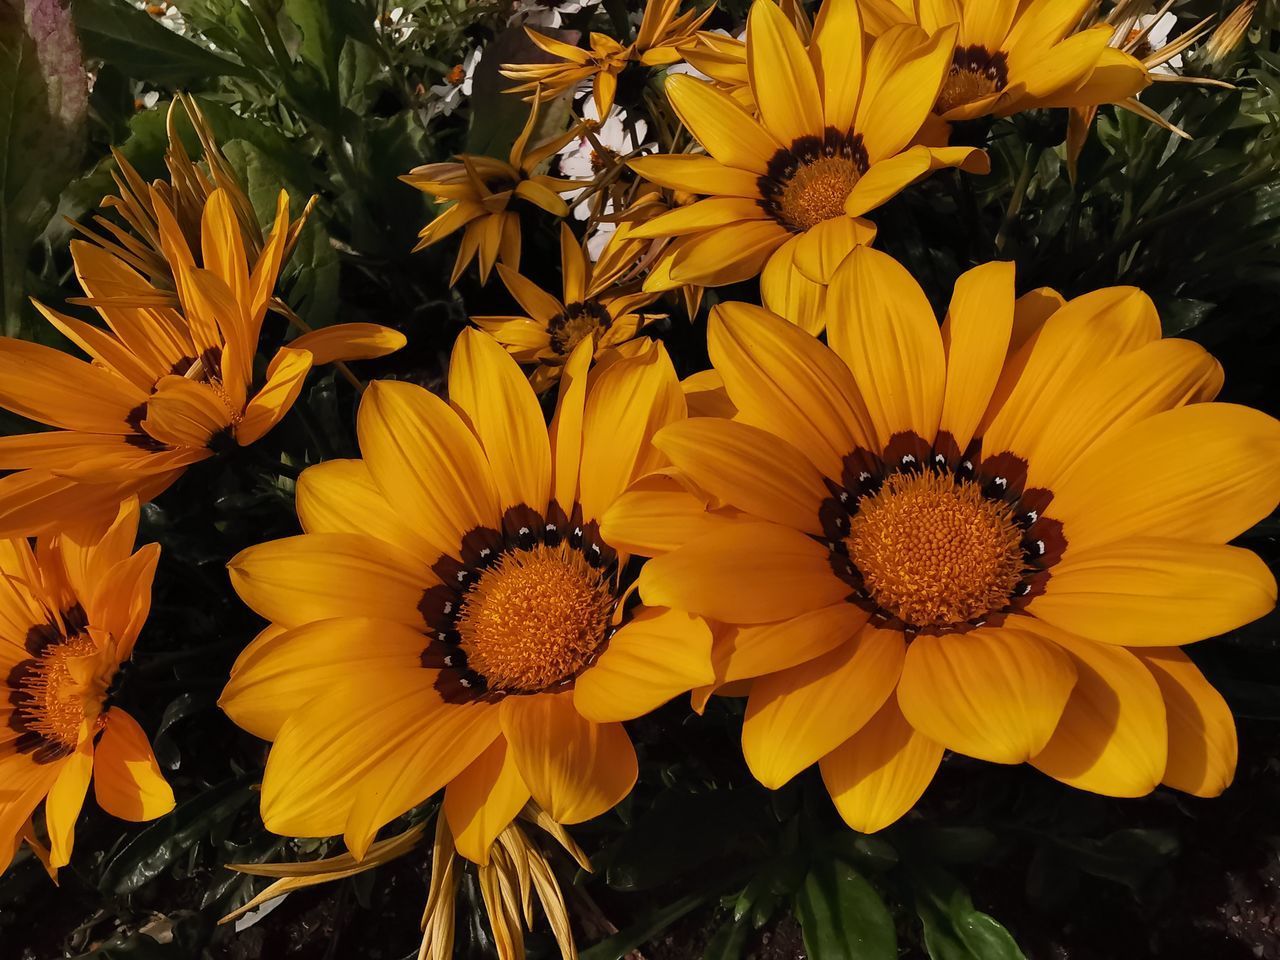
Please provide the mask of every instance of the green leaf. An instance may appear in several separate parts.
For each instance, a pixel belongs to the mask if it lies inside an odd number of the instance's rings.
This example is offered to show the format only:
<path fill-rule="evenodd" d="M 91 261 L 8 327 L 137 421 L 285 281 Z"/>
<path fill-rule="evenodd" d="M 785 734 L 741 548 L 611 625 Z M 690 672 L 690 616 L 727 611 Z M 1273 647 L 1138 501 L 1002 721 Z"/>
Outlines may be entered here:
<path fill-rule="evenodd" d="M 912 886 L 916 896 L 916 909 L 922 923 L 925 948 L 932 960 L 1027 960 L 1009 932 L 995 919 L 975 909 L 967 891 L 949 874 L 937 867 L 927 866 L 911 870 Z"/>
<path fill-rule="evenodd" d="M 751 925 L 744 921 L 736 921 L 723 925 L 711 939 L 703 954 L 703 960 L 741 960 L 752 929 Z"/>
<path fill-rule="evenodd" d="M 6 335 L 18 335 L 25 310 L 26 275 L 33 241 L 51 217 L 58 194 L 70 179 L 84 149 L 84 117 L 87 106 L 87 81 L 72 28 L 63 10 L 49 0 L 30 0 L 25 7 L 9 3 L 0 4 L 0 315 Z"/>
<path fill-rule="evenodd" d="M 666 906 L 653 911 L 626 929 L 596 944 L 580 953 L 580 960 L 619 960 L 638 947 L 657 936 L 682 917 L 712 898 L 714 893 L 688 895 Z"/>
<path fill-rule="evenodd" d="M 101 889 L 118 893 L 132 892 L 161 874 L 176 858 L 222 823 L 233 817 L 257 795 L 251 789 L 249 776 L 241 775 L 208 790 L 180 805 L 171 813 L 137 834 L 104 868 L 99 883 Z"/>
<path fill-rule="evenodd" d="M 819 862 L 812 867 L 796 899 L 796 911 L 801 924 L 807 955 L 824 960 L 895 960 L 898 954 L 893 920 L 879 894 L 852 866 L 840 860 L 832 859 Z"/>
<path fill-rule="evenodd" d="M 73 14 L 87 55 L 108 61 L 135 78 L 163 85 L 182 86 L 220 76 L 253 76 L 240 64 L 218 55 L 168 29 L 124 0 L 72 0 Z"/>

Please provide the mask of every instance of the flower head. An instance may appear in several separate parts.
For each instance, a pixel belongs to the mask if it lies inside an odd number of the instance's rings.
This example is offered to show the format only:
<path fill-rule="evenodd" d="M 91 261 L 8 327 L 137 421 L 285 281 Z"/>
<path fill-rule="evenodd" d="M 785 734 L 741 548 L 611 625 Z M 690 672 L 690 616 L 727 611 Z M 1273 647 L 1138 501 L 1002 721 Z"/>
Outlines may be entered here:
<path fill-rule="evenodd" d="M 518 273 L 500 264 L 498 270 L 503 282 L 527 315 L 518 317 L 476 316 L 472 321 L 496 339 L 521 363 L 538 365 L 531 379 L 537 392 L 554 383 L 580 343 L 587 341 L 593 344 L 593 356 L 633 339 L 644 325 L 662 315 L 640 313 L 660 295 L 614 285 L 609 273 L 598 271 L 567 225 L 561 224 L 561 267 L 563 290 L 561 299 L 549 294 Z"/>
<path fill-rule="evenodd" d="M 561 218 L 569 213 L 562 195 L 581 188 L 580 182 L 533 173 L 534 169 L 575 137 L 578 131 L 574 128 L 533 148 L 528 144 L 537 123 L 540 108 L 536 99 L 524 128 L 513 145 L 507 161 L 481 155 L 462 154 L 456 162 L 431 163 L 416 168 L 400 179 L 444 204 L 442 211 L 421 230 L 415 251 L 426 248 L 462 229 L 464 233 L 450 282 L 455 284 L 472 259 L 478 259 L 481 281 L 486 283 L 495 262 L 499 260 L 512 269 L 520 267 L 521 235 L 517 201 L 523 201 Z"/>
<path fill-rule="evenodd" d="M 968 120 L 987 115 L 1004 116 L 1034 108 L 1083 106 L 1116 101 L 1140 92 L 1150 81 L 1138 60 L 1110 45 L 1111 29 L 1107 25 L 1075 31 L 1091 5 L 1089 0 L 958 0 L 941 4 L 912 0 L 863 0 L 874 13 L 867 17 L 868 28 L 878 36 L 911 25 L 932 32 L 952 24 L 958 28 L 949 71 L 932 110 L 945 121 Z"/>
<path fill-rule="evenodd" d="M 244 601 L 272 623 L 241 655 L 220 703 L 234 721 L 273 742 L 262 787 L 262 815 L 269 830 L 294 837 L 344 834 L 348 847 L 360 857 L 381 826 L 445 788 L 444 811 L 461 854 L 486 864 L 492 843 L 531 797 L 558 823 L 575 823 L 604 813 L 630 791 L 638 770 L 635 753 L 622 723 L 711 678 L 709 629 L 695 616 L 626 605 L 627 540 L 602 538 L 599 527 L 632 482 L 665 463 L 649 442 L 656 429 L 685 415 L 685 399 L 664 349 L 638 341 L 588 372 L 594 345 L 585 339 L 565 364 L 555 416 L 548 431 L 535 394 L 512 358 L 488 335 L 469 329 L 457 340 L 450 369 L 450 403 L 410 383 L 370 383 L 359 409 L 358 432 L 363 460 L 325 462 L 304 472 L 298 484 L 298 510 L 305 534 L 249 548 L 230 562 L 232 583 Z"/>
<path fill-rule="evenodd" d="M 158 767 L 146 735 L 129 713 L 109 703 L 119 667 L 128 660 L 149 611 L 151 585 L 160 548 L 153 544 L 132 553 L 138 522 L 138 503 L 130 499 L 103 529 L 78 528 L 39 541 L 34 552 L 26 538 L 0 541 L 0 737 L 0 872 L 7 868 L 22 836 L 37 844 L 29 822 L 42 800 L 49 847 L 46 857 L 51 873 L 69 862 L 76 822 L 92 777 L 99 807 L 129 821 L 151 820 L 173 808 L 174 798 Z"/>
<path fill-rule="evenodd" d="M 606 34 L 591 32 L 589 49 L 579 48 L 526 27 L 527 34 L 539 48 L 554 58 L 553 63 L 507 64 L 502 67 L 502 75 L 519 82 L 507 92 L 526 92 L 533 101 L 553 99 L 585 82 L 591 83 L 598 116 L 607 116 L 614 102 L 620 73 L 629 66 L 660 67 L 678 62 L 681 58 L 678 48 L 691 42 L 700 27 L 715 9 L 711 6 L 704 12 L 689 11 L 678 15 L 682 0 L 648 0 L 635 40 L 626 46 Z"/>
<path fill-rule="evenodd" d="M 694 418 L 666 427 L 654 440 L 689 485 L 723 516 L 720 527 L 646 563 L 639 580 L 644 602 L 690 610 L 722 623 L 714 656 L 719 684 L 753 678 L 743 729 L 744 754 L 757 779 L 776 788 L 816 761 L 843 817 L 858 830 L 877 831 L 906 812 L 929 784 L 945 749 L 998 763 L 1029 763 L 1066 784 L 1111 796 L 1141 796 L 1162 782 L 1202 797 L 1218 794 L 1233 776 L 1236 746 L 1229 709 L 1179 647 L 1247 624 L 1274 607 L 1276 582 L 1258 556 L 1226 543 L 1269 514 L 1280 498 L 1280 422 L 1252 409 L 1213 401 L 1223 379 L 1219 365 L 1196 343 L 1162 337 L 1152 301 L 1134 288 L 1107 288 L 1064 302 L 1049 290 L 1014 299 L 1012 264 L 988 263 L 961 276 L 941 331 L 923 293 L 900 265 L 872 248 L 858 247 L 835 274 L 826 303 L 829 347 L 760 308 L 725 303 L 712 311 L 709 353 L 735 411 L 734 419 Z M 655 496 L 649 521 L 661 528 L 663 511 Z"/>
<path fill-rule="evenodd" d="M 666 88 L 673 108 L 707 153 L 647 156 L 630 162 L 631 167 L 651 182 L 706 198 L 637 226 L 634 237 L 674 237 L 645 285 L 650 289 L 669 289 L 683 284 L 722 285 L 761 276 L 762 294 L 771 308 L 813 330 L 819 322 L 821 294 L 832 269 L 854 246 L 874 238 L 874 227 L 861 217 L 937 167 L 956 166 L 985 171 L 986 154 L 971 148 L 912 146 L 942 84 L 954 43 L 954 26 L 927 37 L 904 27 L 863 50 L 863 34 L 856 0 L 826 0 L 807 51 L 794 25 L 771 0 L 756 0 L 749 17 L 746 45 L 749 85 L 760 116 L 758 121 L 716 86 L 682 75 L 667 77 Z"/>

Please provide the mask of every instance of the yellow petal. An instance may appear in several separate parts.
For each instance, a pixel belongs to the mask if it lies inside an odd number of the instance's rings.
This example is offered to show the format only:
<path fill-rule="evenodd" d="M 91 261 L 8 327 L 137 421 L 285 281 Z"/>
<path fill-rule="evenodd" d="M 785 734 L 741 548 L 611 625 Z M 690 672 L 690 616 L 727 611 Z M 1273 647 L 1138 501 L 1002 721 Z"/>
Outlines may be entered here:
<path fill-rule="evenodd" d="M 1114 432 L 1154 414 L 1186 404 L 1211 400 L 1222 386 L 1222 367 L 1202 347 L 1187 340 L 1166 339 L 1152 342 L 1114 358 L 1084 376 L 1071 393 L 1071 401 L 1052 413 L 1043 436 L 1030 439 L 1027 487 L 1058 487 L 1089 448 Z"/>
<path fill-rule="evenodd" d="M 548 323 L 563 313 L 566 308 L 558 300 L 524 277 L 515 270 L 499 263 L 497 272 L 509 291 L 531 318 L 542 324 Z"/>
<path fill-rule="evenodd" d="M 128 658 L 150 611 L 152 586 L 160 554 L 160 544 L 152 543 L 144 546 L 131 556 L 113 566 L 95 587 L 95 591 L 85 604 L 94 614 L 93 624 L 109 634 L 115 640 L 115 659 L 122 661 Z"/>
<path fill-rule="evenodd" d="M 766 172 L 768 162 L 780 148 L 778 142 L 731 98 L 704 82 L 686 75 L 669 75 L 665 81 L 665 88 L 673 109 L 702 146 L 720 163 L 761 175 Z"/>
<path fill-rule="evenodd" d="M 685 418 L 686 407 L 683 393 L 669 356 L 660 344 L 649 344 L 641 353 L 621 359 L 602 370 L 589 387 L 583 413 L 581 466 L 579 472 L 579 497 L 585 521 L 599 519 L 631 482 L 660 465 L 658 453 L 651 445 L 652 438 L 664 425 Z"/>
<path fill-rule="evenodd" d="M 631 231 L 630 236 L 636 239 L 642 239 L 699 234 L 713 229 L 727 228 L 744 221 L 764 220 L 770 216 L 756 199 L 733 196 L 715 196 L 672 209 L 645 222 Z"/>
<path fill-rule="evenodd" d="M 133 410 L 145 402 L 147 395 L 122 377 L 46 346 L 9 338 L 0 338 L 0 406 L 20 415 L 54 427 L 93 433 L 122 434 L 134 432 L 127 420 Z"/>
<path fill-rule="evenodd" d="M 389 503 L 378 488 L 363 461 L 336 459 L 314 465 L 303 471 L 296 484 L 296 508 L 301 526 L 306 533 L 342 533 L 365 534 L 399 547 L 424 564 L 432 564 L 440 553 L 418 534 Z"/>
<path fill-rule="evenodd" d="M 49 841 L 51 866 L 56 869 L 65 866 L 69 863 L 74 841 L 75 826 L 83 805 L 93 769 L 93 739 L 86 725 L 76 750 L 59 765 L 58 775 L 49 792 L 45 802 L 45 815 Z"/>
<path fill-rule="evenodd" d="M 1016 385 L 983 434 L 984 454 L 989 455 L 1008 450 L 1025 457 L 1036 441 L 1045 436 L 1047 421 L 1073 398 L 1082 379 L 1106 361 L 1159 338 L 1159 318 L 1149 298 L 1134 287 L 1114 287 L 1094 291 L 1071 300 L 1046 319 L 1041 330 L 1027 349 L 1030 353 Z"/>
<path fill-rule="evenodd" d="M 861 729 L 820 761 L 820 769 L 825 784 L 840 815 L 850 827 L 864 833 L 874 833 L 892 824 L 910 810 L 930 783 L 941 761 L 945 748 L 917 731 L 906 721 L 894 697 L 890 697 Z"/>
<path fill-rule="evenodd" d="M 1131 646 L 1176 646 L 1219 635 L 1266 615 L 1276 604 L 1276 582 L 1265 563 L 1253 552 L 1235 547 L 1158 538 L 1132 537 L 1078 551 L 1070 546 L 1064 558 L 1054 566 L 1045 593 L 1031 601 L 1028 612 L 1063 629 L 1103 643 Z"/>
<path fill-rule="evenodd" d="M 574 706 L 572 692 L 505 698 L 500 707 L 502 729 L 523 779 L 535 800 L 555 821 L 567 825 L 586 821 L 611 809 L 628 794 L 638 774 L 637 758 L 628 735 L 620 723 L 597 724 L 579 715 Z"/>
<path fill-rule="evenodd" d="M 810 53 L 822 92 L 823 116 L 825 124 L 839 131 L 847 131 L 852 127 L 863 79 L 863 29 L 858 0 L 827 0 L 820 8 L 813 26 Z"/>
<path fill-rule="evenodd" d="M 1238 750 L 1236 731 L 1231 711 L 1219 693 L 1212 687 L 1185 653 L 1176 648 L 1147 648 L 1133 652 L 1151 672 L 1159 686 L 1165 701 L 1169 734 L 1168 757 L 1163 783 L 1196 796 L 1213 797 L 1220 795 L 1230 783 L 1235 773 Z"/>
<path fill-rule="evenodd" d="M 266 381 L 260 391 L 250 399 L 241 422 L 235 426 L 236 441 L 243 447 L 254 442 L 275 426 L 294 404 L 313 363 L 312 355 L 308 351 L 287 347 L 279 351 L 268 366 Z"/>
<path fill-rule="evenodd" d="M 903 667 L 905 645 L 902 633 L 866 627 L 851 641 L 790 669 L 757 679 L 752 686 L 743 726 L 743 753 L 752 772 L 766 787 L 777 789 L 856 733 L 892 694 Z"/>
<path fill-rule="evenodd" d="M 713 157 L 705 155 L 674 154 L 639 157 L 628 161 L 628 166 L 643 178 L 660 186 L 698 195 L 755 198 L 759 196 L 758 175 L 750 171 L 726 165 Z"/>
<path fill-rule="evenodd" d="M 845 203 L 845 212 L 852 217 L 860 216 L 888 201 L 917 180 L 928 174 L 932 168 L 932 158 L 930 150 L 925 146 L 917 145 L 903 152 L 890 155 L 873 164 L 869 168 L 855 184 Z"/>
<path fill-rule="evenodd" d="M 774 251 L 791 236 L 780 224 L 771 219 L 739 221 L 687 238 L 674 253 L 670 269 L 670 280 L 677 285 L 691 284 L 706 286 L 718 286 L 744 281 L 757 275 Z M 646 281 L 646 290 L 652 291 Z"/>
<path fill-rule="evenodd" d="M 164 377 L 146 404 L 142 428 L 153 438 L 160 442 L 179 447 L 199 448 L 207 446 L 213 437 L 227 430 L 231 424 L 231 411 L 208 385 L 176 375 Z"/>
<path fill-rule="evenodd" d="M 825 548 L 800 532 L 773 524 L 743 520 L 702 537 L 669 554 L 648 561 L 639 578 L 641 594 L 647 604 L 688 610 L 727 623 L 751 624 L 773 622 L 836 603 L 851 591 L 832 572 Z"/>
<path fill-rule="evenodd" d="M 779 143 L 786 144 L 808 135 L 821 135 L 825 126 L 819 89 L 810 60 L 795 29 L 778 6 L 772 3 L 754 3 L 749 11 L 746 43 L 747 65 L 752 93 L 765 127 Z"/>
<path fill-rule="evenodd" d="M 985 2 L 968 2 L 961 4 L 961 27 L 957 42 L 961 46 L 978 45 L 990 51 L 1003 50 L 1003 43 L 1010 29 L 1019 5 L 1019 0 L 985 0 Z"/>
<path fill-rule="evenodd" d="M 825 322 L 825 307 L 826 285 L 810 279 L 797 267 L 796 258 L 799 244 L 809 234 L 801 234 L 786 242 L 776 250 L 766 263 L 760 275 L 761 302 L 766 309 L 798 326 L 808 334 L 816 336 L 822 332 Z"/>
<path fill-rule="evenodd" d="M 945 27 L 923 42 L 907 40 L 912 31 L 919 35 L 918 27 L 892 28 L 874 43 L 869 54 L 866 83 L 859 108 L 856 128 L 861 132 L 869 161 L 873 164 L 897 153 L 913 140 L 930 112 L 950 67 L 955 46 L 956 27 Z"/>
<path fill-rule="evenodd" d="M 708 345 L 711 361 L 724 380 L 726 391 L 739 412 L 739 419 L 790 441 L 827 477 L 840 477 L 844 457 L 861 447 L 869 449 L 876 446 L 871 418 L 846 364 L 812 336 L 764 310 L 746 304 L 724 303 L 712 309 L 708 329 Z"/>
<path fill-rule="evenodd" d="M 676 696 L 693 688 L 711 683 L 715 679 L 711 664 L 712 639 L 710 630 L 702 619 L 677 610 L 643 608 L 609 639 L 608 645 L 597 661 L 576 679 L 574 689 L 574 707 L 586 718 L 597 723 L 630 720 L 652 711 Z"/>
<path fill-rule="evenodd" d="M 996 763 L 1023 763 L 1044 749 L 1056 728 L 1076 680 L 1075 664 L 1061 648 L 1026 631 L 1009 628 L 982 628 L 968 633 L 939 636 L 918 636 L 909 647 L 898 690 L 898 703 L 914 729 L 952 750 Z"/>
<path fill-rule="evenodd" d="M 397 330 L 381 325 L 369 323 L 343 323 L 329 326 L 304 334 L 290 341 L 288 347 L 297 350 L 305 350 L 311 353 L 313 364 L 318 366 L 338 361 L 371 359 L 385 356 L 402 348 L 407 342 L 407 338 Z"/>
<path fill-rule="evenodd" d="M 313 699 L 352 676 L 376 677 L 420 667 L 420 658 L 429 643 L 420 631 L 388 619 L 348 617 L 316 621 L 288 630 L 274 625 L 265 629 L 242 651 L 232 668 L 231 675 L 219 699 L 219 707 L 241 727 L 262 739 L 275 739 L 286 720 Z"/>
<path fill-rule="evenodd" d="M 735 520 L 735 516 L 710 511 L 703 499 L 693 494 L 676 479 L 661 473 L 639 479 L 614 501 L 600 519 L 601 537 L 618 551 L 648 557 L 663 554 Z"/>
<path fill-rule="evenodd" d="M 951 433 L 961 451 L 967 448 L 988 405 L 1005 360 L 1014 317 L 1014 264 L 1010 262 L 992 262 L 969 270 L 957 280 L 943 328 L 943 341 L 946 354 L 946 381 L 939 429 Z"/>
<path fill-rule="evenodd" d="M 232 584 L 244 602 L 264 618 L 287 627 L 334 617 L 365 616 L 383 617 L 417 628 L 425 625 L 418 607 L 425 589 L 438 581 L 424 564 L 393 545 L 364 534 L 331 533 L 296 536 L 254 545 L 236 555 L 228 565 Z"/>
<path fill-rule="evenodd" d="M 713 655 L 717 684 L 725 684 L 786 670 L 820 656 L 853 639 L 869 618 L 866 612 L 846 602 L 841 602 L 777 622 L 759 625 L 717 625 Z"/>
<path fill-rule="evenodd" d="M 1138 658 L 1122 648 L 1098 644 L 1040 624 L 1025 625 L 1064 648 L 1074 660 L 1078 680 L 1051 740 L 1030 762 L 1046 774 L 1072 786 L 1109 796 L 1136 797 L 1150 793 L 1160 782 L 1166 767 L 1168 737 L 1164 703 L 1159 687 Z"/>
<path fill-rule="evenodd" d="M 696 418 L 673 423 L 660 432 L 653 442 L 690 481 L 714 498 L 716 505 L 730 505 L 762 519 L 816 535 L 824 531 L 818 514 L 824 500 L 830 496 L 820 473 L 797 448 L 781 438 L 750 424 L 712 418 Z"/>
<path fill-rule="evenodd" d="M 826 300 L 828 342 L 849 366 L 874 423 L 877 441 L 872 450 L 881 450 L 895 434 L 911 431 L 930 442 L 938 429 L 945 383 L 945 356 L 937 322 L 922 290 L 901 265 L 885 254 L 864 245 L 855 249 L 834 275 Z"/>
<path fill-rule="evenodd" d="M 800 235 L 795 242 L 794 257 L 796 267 L 811 281 L 824 284 L 829 283 L 836 269 L 857 245 L 873 243 L 877 230 L 874 224 L 851 215 L 847 217 L 834 217 L 818 224 Z"/>
<path fill-rule="evenodd" d="M 507 827 L 529 800 L 530 794 L 515 764 L 514 754 L 503 737 L 499 737 L 446 787 L 443 804 L 443 814 L 447 819 L 458 852 L 477 864 L 488 864 L 493 841 Z"/>
<path fill-rule="evenodd" d="M 593 345 L 589 339 L 583 339 L 574 350 L 564 365 L 560 376 L 556 408 L 548 431 L 553 465 L 552 494 L 556 502 L 564 506 L 577 502 L 579 473 L 582 453 L 582 434 L 589 368 L 593 357 Z"/>
<path fill-rule="evenodd" d="M 484 448 L 502 507 L 529 506 L 541 514 L 546 512 L 551 482 L 551 457 L 547 431 L 536 396 L 518 365 L 494 339 L 469 327 L 459 335 L 452 354 L 449 377 L 450 399 L 466 416 Z"/>
<path fill-rule="evenodd" d="M 97 745 L 93 761 L 93 777 L 96 801 L 103 810 L 124 820 L 139 822 L 155 819 L 170 812 L 174 806 L 174 796 L 158 765 L 147 736 L 131 715 L 117 707 L 113 707 L 105 714 L 106 728 Z"/>
<path fill-rule="evenodd" d="M 498 528 L 500 516 L 499 501 L 492 473 L 479 441 L 454 410 L 427 390 L 415 385 L 390 381 L 372 381 L 364 392 L 357 419 L 358 442 L 368 469 L 387 500 L 401 510 L 405 521 L 413 525 L 441 552 L 456 552 L 464 535 L 477 527 Z"/>
<path fill-rule="evenodd" d="M 1064 532 L 1073 551 L 1132 537 L 1149 536 L 1212 543 L 1229 541 L 1271 513 L 1280 497 L 1280 473 L 1272 468 L 1280 456 L 1280 422 L 1251 408 L 1216 402 L 1193 404 L 1155 415 L 1114 434 L 1090 448 L 1055 493 L 1048 513 L 1064 522 Z"/>

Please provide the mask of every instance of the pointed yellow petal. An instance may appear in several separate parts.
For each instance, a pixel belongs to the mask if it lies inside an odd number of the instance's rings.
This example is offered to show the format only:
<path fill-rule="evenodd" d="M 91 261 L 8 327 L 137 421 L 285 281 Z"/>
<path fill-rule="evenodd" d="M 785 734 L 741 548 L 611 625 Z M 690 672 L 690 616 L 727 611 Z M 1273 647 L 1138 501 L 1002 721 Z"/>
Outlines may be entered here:
<path fill-rule="evenodd" d="M 174 795 L 159 767 L 146 734 L 130 714 L 114 706 L 106 714 L 106 728 L 97 745 L 93 763 L 93 777 L 96 801 L 103 810 L 124 820 L 139 822 L 155 819 L 171 811 L 174 806 Z"/>

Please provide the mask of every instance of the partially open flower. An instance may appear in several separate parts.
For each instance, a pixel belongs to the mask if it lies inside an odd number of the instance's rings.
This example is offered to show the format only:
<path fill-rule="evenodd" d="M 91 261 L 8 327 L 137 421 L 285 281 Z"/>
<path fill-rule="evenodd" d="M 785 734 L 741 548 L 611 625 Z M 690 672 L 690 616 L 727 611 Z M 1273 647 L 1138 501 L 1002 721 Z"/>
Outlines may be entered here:
<path fill-rule="evenodd" d="M 591 33 L 589 49 L 582 49 L 525 27 L 528 35 L 539 48 L 558 59 L 550 64 L 504 64 L 501 71 L 504 76 L 521 82 L 507 92 L 527 92 L 530 100 L 541 101 L 553 99 L 585 82 L 591 82 L 598 115 L 607 116 L 613 104 L 620 74 L 627 66 L 662 67 L 682 60 L 678 48 L 691 42 L 700 27 L 715 9 L 711 6 L 701 13 L 690 11 L 677 15 L 682 0 L 648 0 L 636 38 L 631 44 L 625 45 L 603 33 Z"/>
<path fill-rule="evenodd" d="M 499 260 L 512 269 L 520 267 L 521 233 L 517 202 L 523 201 L 561 218 L 569 213 L 562 195 L 583 187 L 580 182 L 533 173 L 534 169 L 578 135 L 575 128 L 532 148 L 529 143 L 539 116 L 539 103 L 535 100 L 526 124 L 510 150 L 508 162 L 481 155 L 461 154 L 456 162 L 440 162 L 419 166 L 400 179 L 444 204 L 440 213 L 421 230 L 415 252 L 432 245 L 460 230 L 464 232 L 450 281 L 455 284 L 472 259 L 478 259 L 481 280 L 486 283 L 495 262 Z"/>
<path fill-rule="evenodd" d="M 519 363 L 538 365 L 530 380 L 538 392 L 557 382 L 564 365 L 583 340 L 593 343 L 593 356 L 633 339 L 646 323 L 663 315 L 640 313 L 660 295 L 641 291 L 638 284 L 620 288 L 613 285 L 610 275 L 594 276 L 594 266 L 566 224 L 561 226 L 561 268 L 564 294 L 559 299 L 541 289 L 520 274 L 500 264 L 497 269 L 505 285 L 528 315 L 524 316 L 473 316 L 475 324 L 495 337 Z"/>
<path fill-rule="evenodd" d="M 175 801 L 153 755 L 148 738 L 131 715 L 111 703 L 119 668 L 129 659 L 150 608 L 151 585 L 160 549 L 154 543 L 132 553 L 138 525 L 138 501 L 128 500 L 105 529 L 75 528 L 38 542 L 34 551 L 26 539 L 0 540 L 0 873 L 9 866 L 21 836 L 38 845 L 29 823 L 42 800 L 49 850 L 38 848 L 52 873 L 69 862 L 77 819 L 92 778 L 99 807 L 130 822 L 149 820 L 171 811 Z"/>

